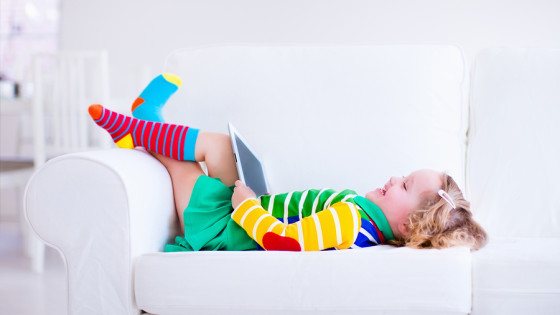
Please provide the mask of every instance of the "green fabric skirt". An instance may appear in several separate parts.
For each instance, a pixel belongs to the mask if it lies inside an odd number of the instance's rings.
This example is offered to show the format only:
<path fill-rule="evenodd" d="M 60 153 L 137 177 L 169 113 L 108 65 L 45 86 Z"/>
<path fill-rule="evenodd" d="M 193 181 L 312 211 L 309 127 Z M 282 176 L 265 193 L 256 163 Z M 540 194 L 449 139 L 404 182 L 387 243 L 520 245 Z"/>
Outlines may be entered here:
<path fill-rule="evenodd" d="M 175 244 L 167 244 L 164 252 L 212 250 L 253 250 L 257 249 L 257 243 L 249 237 L 245 231 L 231 217 L 232 209 L 231 199 L 233 192 L 233 186 L 229 187 L 224 184 L 218 179 L 213 178 L 203 175 L 197 179 L 188 205 L 184 212 L 185 235 L 175 237 Z"/>

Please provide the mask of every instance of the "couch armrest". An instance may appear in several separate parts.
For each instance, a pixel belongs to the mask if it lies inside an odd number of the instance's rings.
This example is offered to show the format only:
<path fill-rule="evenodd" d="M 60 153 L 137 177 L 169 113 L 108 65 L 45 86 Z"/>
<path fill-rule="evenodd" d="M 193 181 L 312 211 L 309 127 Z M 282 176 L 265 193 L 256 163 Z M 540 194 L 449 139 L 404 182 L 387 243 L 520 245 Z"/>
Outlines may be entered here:
<path fill-rule="evenodd" d="M 154 158 L 145 151 L 113 149 L 65 155 L 51 160 L 38 170 L 29 181 L 24 198 L 26 217 L 33 231 L 48 245 L 57 249 L 63 257 L 68 274 L 68 314 L 139 314 L 134 300 L 132 275 L 134 258 L 144 253 L 160 251 L 171 234 L 176 221 L 171 181 L 166 169 Z"/>

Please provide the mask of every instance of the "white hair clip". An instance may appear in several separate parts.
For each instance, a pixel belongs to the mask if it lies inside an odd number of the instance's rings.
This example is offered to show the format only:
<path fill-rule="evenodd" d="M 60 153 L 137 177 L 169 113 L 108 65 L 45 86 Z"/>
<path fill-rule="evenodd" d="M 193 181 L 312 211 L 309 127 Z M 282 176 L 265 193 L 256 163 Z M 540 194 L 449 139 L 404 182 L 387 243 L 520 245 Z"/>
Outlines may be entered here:
<path fill-rule="evenodd" d="M 438 192 L 438 193 L 442 199 L 443 199 L 454 209 L 456 209 L 456 205 L 455 204 L 452 200 L 450 196 L 443 190 L 440 189 Z"/>

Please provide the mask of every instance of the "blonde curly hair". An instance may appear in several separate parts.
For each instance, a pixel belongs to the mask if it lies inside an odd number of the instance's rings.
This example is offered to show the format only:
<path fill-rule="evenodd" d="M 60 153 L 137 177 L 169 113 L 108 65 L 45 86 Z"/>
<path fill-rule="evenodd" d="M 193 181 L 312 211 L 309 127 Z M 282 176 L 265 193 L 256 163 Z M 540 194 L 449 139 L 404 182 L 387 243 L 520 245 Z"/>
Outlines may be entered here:
<path fill-rule="evenodd" d="M 470 204 L 464 197 L 459 187 L 452 177 L 444 173 L 443 176 L 443 184 L 441 189 L 447 193 L 455 205 L 455 209 L 444 199 L 438 194 L 433 192 L 426 196 L 425 201 L 418 210 L 412 211 L 409 216 L 410 223 L 408 227 L 408 232 L 404 238 L 393 241 L 393 245 L 417 248 L 435 248 L 440 249 L 455 246 L 469 246 L 472 250 L 476 250 L 484 246 L 487 242 L 487 234 L 484 230 L 472 217 L 472 213 L 470 209 Z"/>

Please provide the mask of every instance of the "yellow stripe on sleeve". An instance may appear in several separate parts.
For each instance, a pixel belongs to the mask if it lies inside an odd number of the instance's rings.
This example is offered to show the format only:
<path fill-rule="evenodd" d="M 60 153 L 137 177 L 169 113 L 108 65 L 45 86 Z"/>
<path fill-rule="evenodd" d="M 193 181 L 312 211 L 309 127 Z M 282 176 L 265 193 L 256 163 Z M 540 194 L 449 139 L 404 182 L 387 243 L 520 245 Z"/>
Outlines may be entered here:
<path fill-rule="evenodd" d="M 277 220 L 271 216 L 267 211 L 263 209 L 257 199 L 248 199 L 235 209 L 232 214 L 232 219 L 242 227 L 247 233 L 250 236 L 262 246 L 262 238 L 270 226 Z"/>
<path fill-rule="evenodd" d="M 339 249 L 349 248 L 354 242 L 358 234 L 361 223 L 358 210 L 354 204 L 346 202 L 339 202 L 328 208 L 329 211 L 322 211 L 301 220 L 299 222 L 287 225 L 272 216 L 264 209 L 256 199 L 249 199 L 244 202 L 233 211 L 232 216 L 233 220 L 239 224 L 249 235 L 263 247 L 262 239 L 267 232 L 271 232 L 275 234 L 292 238 L 299 242 L 302 250 L 313 251 L 335 247 Z"/>
<path fill-rule="evenodd" d="M 254 226 L 253 225 L 252 238 L 254 239 L 258 239 L 257 235 L 257 231 L 262 220 L 264 220 L 266 217 L 263 215 L 261 215 L 257 220 Z"/>
<path fill-rule="evenodd" d="M 335 218 L 331 211 L 322 211 L 324 214 L 320 216 L 321 227 L 323 243 L 324 248 L 330 248 L 335 246 L 339 244 L 337 239 L 336 226 Z"/>
<path fill-rule="evenodd" d="M 239 224 L 240 221 L 243 216 L 247 211 L 249 209 L 252 207 L 261 204 L 255 199 L 247 199 L 235 209 L 232 213 L 232 219 Z"/>
<path fill-rule="evenodd" d="M 345 202 L 340 202 L 335 205 L 335 208 L 340 209 L 337 212 L 339 218 L 341 230 L 342 243 L 337 246 L 338 249 L 345 249 L 350 247 L 354 242 L 357 236 L 356 229 L 359 230 L 361 223 L 360 221 L 355 219 L 358 217 L 358 211 L 352 204 Z"/>
<path fill-rule="evenodd" d="M 307 251 L 315 251 L 319 250 L 319 247 L 317 235 L 317 229 L 314 221 L 312 217 L 308 217 L 295 224 L 300 224 L 303 233 L 304 247 Z"/>
<path fill-rule="evenodd" d="M 253 239 L 257 240 L 262 240 L 262 239 L 266 233 L 270 230 L 270 228 L 278 222 L 279 223 L 277 219 L 273 217 L 264 215 L 266 216 L 261 216 L 261 221 L 258 225 L 254 227 L 253 232 Z"/>

